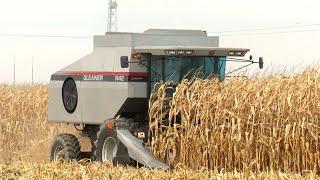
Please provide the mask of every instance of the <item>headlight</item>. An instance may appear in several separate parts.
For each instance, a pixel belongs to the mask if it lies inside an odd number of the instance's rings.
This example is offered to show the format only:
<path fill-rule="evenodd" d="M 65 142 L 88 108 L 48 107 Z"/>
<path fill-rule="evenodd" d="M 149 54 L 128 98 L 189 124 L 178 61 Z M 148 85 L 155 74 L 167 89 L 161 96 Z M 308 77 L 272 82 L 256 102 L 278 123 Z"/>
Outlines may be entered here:
<path fill-rule="evenodd" d="M 178 51 L 177 50 L 177 55 L 181 56 L 185 55 L 185 51 L 180 51 L 182 50 Z"/>
<path fill-rule="evenodd" d="M 184 52 L 186 53 L 185 54 L 189 56 L 193 55 L 193 51 L 192 50 L 188 50 Z"/>
<path fill-rule="evenodd" d="M 239 51 L 240 52 L 236 52 L 236 56 L 242 56 L 243 52 Z"/>
<path fill-rule="evenodd" d="M 173 56 L 176 55 L 176 51 L 172 50 L 168 50 L 170 51 L 167 51 L 167 55 Z"/>
<path fill-rule="evenodd" d="M 230 51 L 228 54 L 228 55 L 233 56 L 235 55 L 235 52 L 234 51 Z"/>
<path fill-rule="evenodd" d="M 174 56 L 187 56 L 185 55 L 189 56 L 191 56 L 195 53 L 194 52 L 193 50 L 168 50 L 164 52 L 167 54 L 165 55 Z"/>

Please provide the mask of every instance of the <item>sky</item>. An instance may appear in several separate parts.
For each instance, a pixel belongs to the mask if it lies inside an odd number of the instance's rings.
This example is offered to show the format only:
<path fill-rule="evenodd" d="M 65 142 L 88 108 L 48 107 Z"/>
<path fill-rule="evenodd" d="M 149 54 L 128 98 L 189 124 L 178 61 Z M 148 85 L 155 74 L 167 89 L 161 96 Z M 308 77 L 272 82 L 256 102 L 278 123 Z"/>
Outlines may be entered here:
<path fill-rule="evenodd" d="M 306 66 L 311 66 L 320 61 L 320 14 L 318 9 L 320 2 L 315 0 L 271 0 L 265 1 L 247 0 L 133 0 L 118 0 L 118 30 L 124 32 L 142 32 L 150 28 L 171 29 L 194 29 L 205 30 L 211 35 L 220 35 L 220 47 L 251 48 L 251 53 L 256 59 L 263 55 L 267 67 L 277 68 L 282 67 L 289 69 Z M 0 0 L 0 82 L 12 83 L 13 79 L 13 61 L 16 60 L 16 81 L 22 83 L 31 82 L 31 76 L 32 58 L 34 63 L 34 82 L 48 82 L 52 73 L 88 54 L 93 50 L 93 38 L 59 38 L 13 37 L 3 36 L 7 34 L 82 36 L 91 36 L 99 34 L 104 34 L 107 28 L 107 0 L 30 0 L 26 1 L 18 0 Z M 287 26 L 291 28 L 278 28 Z M 259 31 L 255 29 L 268 29 Z M 226 31 L 236 31 L 227 33 Z"/>

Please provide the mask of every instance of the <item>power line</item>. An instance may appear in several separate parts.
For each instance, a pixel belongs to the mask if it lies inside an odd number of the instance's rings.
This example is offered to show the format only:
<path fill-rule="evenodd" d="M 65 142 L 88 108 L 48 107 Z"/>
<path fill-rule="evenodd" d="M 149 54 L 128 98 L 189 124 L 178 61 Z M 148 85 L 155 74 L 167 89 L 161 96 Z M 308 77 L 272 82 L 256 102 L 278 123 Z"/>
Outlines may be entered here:
<path fill-rule="evenodd" d="M 296 28 L 309 27 L 316 26 L 320 26 L 320 24 L 307 24 L 305 25 L 295 25 L 291 26 L 273 27 L 267 27 L 259 28 L 247 29 L 235 30 L 231 30 L 216 32 L 206 32 L 209 34 L 220 34 L 218 35 L 223 37 L 232 36 L 248 36 L 261 35 L 282 34 L 294 33 L 309 32 L 315 32 L 320 31 L 320 29 L 315 29 L 295 30 L 291 30 L 289 29 Z M 78 39 L 91 39 L 94 37 L 90 36 L 79 36 L 59 35 L 55 35 L 35 34 L 22 34 L 0 33 L 0 37 L 12 37 L 33 38 L 57 38 Z M 260 31 L 266 31 L 269 30 L 288 30 L 288 31 L 268 32 L 264 32 L 250 33 L 249 32 Z M 241 33 L 242 32 L 247 32 L 249 33 Z"/>
<path fill-rule="evenodd" d="M 272 26 L 268 27 L 264 27 L 248 29 L 231 30 L 221 31 L 213 32 L 209 32 L 207 33 L 212 33 L 213 35 L 213 33 L 217 34 L 228 33 L 247 32 L 254 31 L 261 31 L 272 30 L 287 29 L 298 28 L 305 27 L 320 26 L 320 24 L 306 24 L 304 25 L 296 25 L 286 26 L 270 27 Z"/>
<path fill-rule="evenodd" d="M 268 32 L 254 33 L 238 34 L 233 34 L 219 35 L 219 36 L 223 37 L 227 37 L 244 36 L 254 36 L 265 35 L 282 34 L 296 33 L 311 32 L 319 32 L 320 30 L 320 29 L 311 29 L 309 30 L 296 30 L 288 31 L 272 32 Z"/>
<path fill-rule="evenodd" d="M 31 34 L 14 34 L 4 33 L 0 33 L 0 37 L 15 37 L 32 38 L 61 38 L 78 39 L 91 39 L 94 37 L 90 36 L 75 36 L 59 35 L 47 35 Z"/>

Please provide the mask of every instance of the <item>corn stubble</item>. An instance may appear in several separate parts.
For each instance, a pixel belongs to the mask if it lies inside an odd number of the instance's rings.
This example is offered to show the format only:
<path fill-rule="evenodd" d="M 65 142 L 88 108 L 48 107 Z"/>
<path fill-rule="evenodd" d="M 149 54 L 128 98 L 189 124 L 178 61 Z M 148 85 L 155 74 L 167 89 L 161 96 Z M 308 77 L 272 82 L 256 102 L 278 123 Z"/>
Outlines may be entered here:
<path fill-rule="evenodd" d="M 196 179 L 194 180 L 203 179 L 227 179 L 225 180 L 234 179 L 276 179 L 274 180 L 283 179 L 316 179 L 317 175 L 311 172 L 307 173 L 303 175 L 299 174 L 276 172 L 263 172 L 255 174 L 251 172 L 226 172 L 210 171 L 205 169 L 197 170 L 191 170 L 187 168 L 178 167 L 172 171 L 168 171 L 143 168 L 138 169 L 130 167 L 124 167 L 120 166 L 116 167 L 105 164 L 94 163 L 90 164 L 69 164 L 53 163 L 47 164 L 43 163 L 39 164 L 31 163 L 17 163 L 13 164 L 0 165 L 0 179 L 64 179 L 68 180 L 79 179 L 89 180 L 94 179 L 127 180 L 136 179 L 143 179 L 147 180 L 152 179 L 158 180 L 179 179 Z"/>
<path fill-rule="evenodd" d="M 153 93 L 150 103 L 150 120 L 151 138 L 150 145 L 154 154 L 168 163 L 173 167 L 180 163 L 195 170 L 204 167 L 217 170 L 262 171 L 274 170 L 285 172 L 302 172 L 309 170 L 320 173 L 319 121 L 320 111 L 320 76 L 314 69 L 296 75 L 284 76 L 273 76 L 262 78 L 243 79 L 237 78 L 223 83 L 213 80 L 206 80 L 194 79 L 190 81 L 186 80 L 178 85 L 172 99 L 165 94 L 171 86 L 169 83 L 162 84 L 158 91 Z"/>

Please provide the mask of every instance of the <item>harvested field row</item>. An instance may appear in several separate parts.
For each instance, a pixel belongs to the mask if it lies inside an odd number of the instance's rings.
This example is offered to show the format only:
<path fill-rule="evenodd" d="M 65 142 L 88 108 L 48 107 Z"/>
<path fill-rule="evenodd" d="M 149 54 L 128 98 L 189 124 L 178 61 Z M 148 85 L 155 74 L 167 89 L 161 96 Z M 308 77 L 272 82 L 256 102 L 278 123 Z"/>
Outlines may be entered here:
<path fill-rule="evenodd" d="M 142 168 L 143 169 L 138 169 L 130 167 L 111 167 L 110 165 L 96 164 L 44 164 L 24 163 L 6 164 L 0 164 L 0 177 L 7 179 L 79 179 L 113 179 L 117 180 L 144 179 L 161 179 L 165 180 L 170 179 L 314 179 L 318 177 L 312 172 L 305 173 L 304 175 L 294 174 L 286 174 L 278 172 L 259 173 L 255 174 L 251 172 L 237 172 L 223 173 L 215 171 L 201 170 L 196 171 L 183 168 L 178 168 L 172 171 L 153 170 Z"/>

